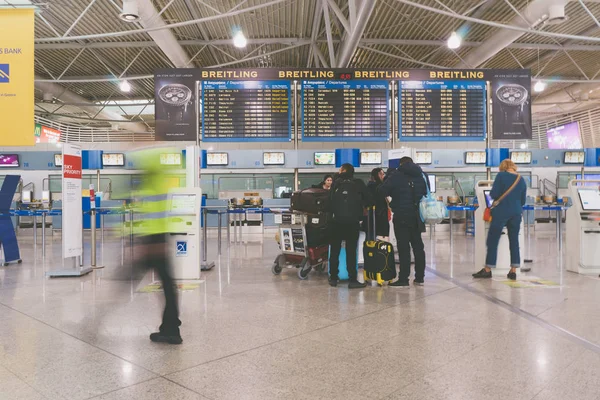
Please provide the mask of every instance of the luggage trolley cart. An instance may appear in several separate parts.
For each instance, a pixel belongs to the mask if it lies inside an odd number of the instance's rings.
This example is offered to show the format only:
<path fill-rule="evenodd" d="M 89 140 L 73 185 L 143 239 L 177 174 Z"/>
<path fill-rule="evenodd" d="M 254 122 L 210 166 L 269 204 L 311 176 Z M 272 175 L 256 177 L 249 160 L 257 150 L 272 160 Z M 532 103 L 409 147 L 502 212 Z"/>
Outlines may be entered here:
<path fill-rule="evenodd" d="M 287 212 L 275 213 L 275 221 L 279 226 L 279 244 L 281 252 L 274 261 L 272 268 L 272 273 L 276 275 L 280 274 L 286 265 L 292 265 L 298 268 L 298 277 L 302 280 L 307 279 L 310 271 L 314 268 L 320 272 L 326 271 L 328 260 L 328 244 L 317 246 L 308 246 L 312 241 L 307 238 L 307 220 L 312 217 L 306 213 L 296 212 Z"/>

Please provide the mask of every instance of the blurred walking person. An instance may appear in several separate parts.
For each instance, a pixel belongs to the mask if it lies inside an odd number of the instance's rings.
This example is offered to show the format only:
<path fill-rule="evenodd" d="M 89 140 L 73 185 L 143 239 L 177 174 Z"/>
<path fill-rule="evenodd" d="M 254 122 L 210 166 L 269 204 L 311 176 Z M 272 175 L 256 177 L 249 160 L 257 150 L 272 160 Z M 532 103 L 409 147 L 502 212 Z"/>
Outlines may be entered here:
<path fill-rule="evenodd" d="M 160 162 L 160 153 L 165 153 L 165 150 L 152 149 L 139 152 L 135 154 L 137 164 L 144 170 L 142 181 L 138 193 L 139 210 L 141 214 L 141 222 L 134 230 L 140 242 L 136 247 L 135 252 L 141 255 L 135 259 L 146 268 L 154 268 L 161 280 L 165 298 L 165 306 L 159 331 L 151 334 L 149 339 L 155 342 L 163 342 L 171 344 L 181 344 L 180 325 L 177 294 L 172 275 L 172 269 L 166 248 L 167 238 L 169 231 L 167 213 L 169 209 L 168 202 L 168 193 L 169 187 L 168 178 L 163 167 Z"/>

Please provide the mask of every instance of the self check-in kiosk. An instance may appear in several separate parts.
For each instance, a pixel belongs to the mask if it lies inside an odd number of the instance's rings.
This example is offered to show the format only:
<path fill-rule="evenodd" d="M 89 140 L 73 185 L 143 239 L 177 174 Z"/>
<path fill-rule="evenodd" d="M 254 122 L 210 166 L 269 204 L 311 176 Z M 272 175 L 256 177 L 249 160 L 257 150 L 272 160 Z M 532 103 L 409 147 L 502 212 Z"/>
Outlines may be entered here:
<path fill-rule="evenodd" d="M 600 180 L 574 180 L 569 183 L 569 191 L 573 204 L 567 211 L 566 227 L 566 262 L 567 270 L 583 274 L 600 274 Z"/>
<path fill-rule="evenodd" d="M 486 206 L 490 207 L 493 201 L 490 195 L 493 183 L 493 181 L 478 181 L 476 187 L 476 195 L 479 206 L 475 212 L 475 267 L 478 268 L 485 266 L 485 261 L 487 249 L 486 242 L 490 223 L 485 221 L 483 217 Z M 498 246 L 497 263 L 494 272 L 501 273 L 509 270 L 511 265 L 510 260 L 509 239 L 505 227 Z M 519 234 L 519 243 L 520 249 L 524 250 L 524 235 L 523 222 L 521 222 L 521 228 Z"/>
<path fill-rule="evenodd" d="M 202 192 L 200 188 L 175 188 L 170 190 L 168 198 L 169 204 L 168 218 L 169 222 L 168 251 L 172 266 L 174 279 L 181 280 L 195 280 L 200 279 L 201 267 L 200 246 L 201 232 L 200 221 Z"/>

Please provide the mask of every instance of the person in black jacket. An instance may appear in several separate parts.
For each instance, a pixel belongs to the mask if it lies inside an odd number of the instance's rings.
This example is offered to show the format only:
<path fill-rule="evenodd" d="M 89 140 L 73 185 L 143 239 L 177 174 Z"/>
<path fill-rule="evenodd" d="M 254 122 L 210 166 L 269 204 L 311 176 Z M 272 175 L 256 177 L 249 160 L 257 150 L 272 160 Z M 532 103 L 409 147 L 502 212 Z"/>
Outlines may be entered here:
<path fill-rule="evenodd" d="M 360 230 L 360 223 L 363 217 L 364 207 L 373 205 L 372 199 L 363 181 L 354 177 L 354 167 L 350 164 L 342 164 L 339 176 L 335 179 L 330 192 L 330 210 L 332 214 L 331 231 L 331 248 L 329 262 L 330 273 L 329 286 L 336 287 L 339 279 L 339 257 L 343 240 L 346 244 L 346 259 L 349 278 L 349 288 L 362 288 L 367 285 L 358 281 L 357 270 L 357 249 Z"/>
<path fill-rule="evenodd" d="M 409 282 L 411 258 L 410 253 L 411 245 L 415 260 L 415 285 L 423 285 L 426 260 L 423 241 L 421 235 L 424 230 L 424 225 L 421 220 L 418 207 L 421 198 L 427 194 L 428 182 L 427 176 L 418 165 L 416 165 L 410 157 L 403 157 L 400 161 L 400 168 L 386 180 L 380 188 L 381 195 L 392 197 L 390 205 L 394 214 L 393 221 L 399 256 L 400 267 L 398 280 L 388 285 L 394 287 L 409 287 Z"/>
<path fill-rule="evenodd" d="M 367 187 L 375 203 L 375 228 L 376 226 L 375 234 L 376 236 L 385 237 L 389 236 L 390 227 L 388 217 L 388 204 L 386 198 L 378 189 L 383 183 L 385 175 L 382 168 L 376 168 L 371 171 L 371 178 L 367 185 Z M 363 230 L 368 231 L 367 221 L 366 219 L 363 224 Z"/>

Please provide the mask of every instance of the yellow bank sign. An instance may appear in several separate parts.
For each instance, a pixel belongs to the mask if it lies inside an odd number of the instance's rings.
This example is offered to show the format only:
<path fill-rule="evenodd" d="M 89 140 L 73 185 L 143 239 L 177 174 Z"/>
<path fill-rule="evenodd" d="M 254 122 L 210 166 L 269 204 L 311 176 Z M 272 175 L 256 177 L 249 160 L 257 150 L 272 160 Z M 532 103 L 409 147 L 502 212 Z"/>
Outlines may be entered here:
<path fill-rule="evenodd" d="M 34 138 L 31 134 L 34 123 L 34 9 L 0 9 L 0 146 L 29 146 L 34 145 Z"/>

